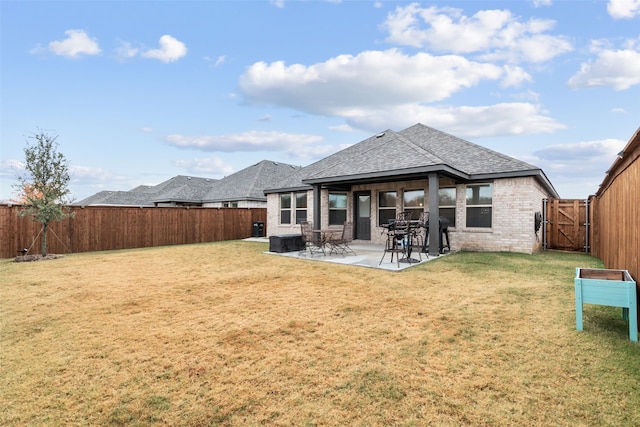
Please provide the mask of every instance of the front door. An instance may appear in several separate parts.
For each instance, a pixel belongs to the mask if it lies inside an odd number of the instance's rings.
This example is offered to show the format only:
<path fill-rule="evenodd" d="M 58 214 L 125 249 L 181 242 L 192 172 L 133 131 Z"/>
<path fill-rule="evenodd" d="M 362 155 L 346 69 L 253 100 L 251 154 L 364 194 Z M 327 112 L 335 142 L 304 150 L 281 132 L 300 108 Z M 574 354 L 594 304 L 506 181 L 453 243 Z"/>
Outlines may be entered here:
<path fill-rule="evenodd" d="M 354 212 L 355 216 L 355 238 L 359 240 L 371 240 L 371 194 L 368 190 L 367 192 L 355 192 L 355 208 Z"/>

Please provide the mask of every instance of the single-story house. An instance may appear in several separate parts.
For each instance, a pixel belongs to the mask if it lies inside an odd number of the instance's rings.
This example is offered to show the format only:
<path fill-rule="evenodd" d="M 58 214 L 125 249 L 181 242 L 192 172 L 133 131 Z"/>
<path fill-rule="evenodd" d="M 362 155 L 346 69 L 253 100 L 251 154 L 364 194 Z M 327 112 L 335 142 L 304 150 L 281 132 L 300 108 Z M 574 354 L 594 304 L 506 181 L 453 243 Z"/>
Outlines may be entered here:
<path fill-rule="evenodd" d="M 154 186 L 141 185 L 129 191 L 102 191 L 73 204 L 86 206 L 159 206 L 231 207 L 248 208 L 266 208 L 265 188 L 272 185 L 301 167 L 267 160 L 264 160 L 219 180 L 214 179 L 179 175 Z"/>
<path fill-rule="evenodd" d="M 346 221 L 354 223 L 354 241 L 361 243 L 384 244 L 386 239 L 384 226 L 400 212 L 410 211 L 416 220 L 422 212 L 428 212 L 430 218 L 443 218 L 444 222 L 448 221 L 451 250 L 534 252 L 541 246 L 536 228 L 536 220 L 545 198 L 558 198 L 557 192 L 540 168 L 421 124 L 417 124 L 399 132 L 386 130 L 299 170 L 265 191 L 267 198 L 267 227 L 270 235 L 300 233 L 300 221 L 312 221 L 315 229 L 339 227 Z M 439 221 L 429 221 L 429 236 L 439 236 Z M 439 254 L 438 245 L 429 245 L 430 254 Z"/>
<path fill-rule="evenodd" d="M 210 190 L 202 199 L 202 206 L 207 207 L 224 207 L 257 208 L 265 208 L 267 202 L 264 190 L 299 169 L 301 167 L 284 163 L 264 160 L 256 164 L 241 170 L 220 180 L 213 185 Z"/>

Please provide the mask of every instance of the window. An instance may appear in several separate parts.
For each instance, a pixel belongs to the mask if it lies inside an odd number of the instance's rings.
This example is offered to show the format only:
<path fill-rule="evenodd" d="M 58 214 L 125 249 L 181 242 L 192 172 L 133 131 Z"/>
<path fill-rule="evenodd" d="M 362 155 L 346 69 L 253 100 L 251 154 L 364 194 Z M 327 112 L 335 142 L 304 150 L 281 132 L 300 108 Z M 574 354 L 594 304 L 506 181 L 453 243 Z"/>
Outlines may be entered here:
<path fill-rule="evenodd" d="M 404 192 L 404 211 L 411 212 L 411 219 L 416 220 L 420 218 L 420 214 L 424 211 L 424 190 L 411 190 Z"/>
<path fill-rule="evenodd" d="M 280 194 L 280 224 L 291 224 L 291 193 L 287 194 Z"/>
<path fill-rule="evenodd" d="M 379 192 L 378 209 L 378 225 L 381 226 L 389 223 L 389 221 L 396 218 L 396 191 L 387 191 L 385 192 Z"/>
<path fill-rule="evenodd" d="M 347 193 L 329 193 L 329 225 L 343 225 L 347 220 Z"/>
<path fill-rule="evenodd" d="M 455 227 L 456 211 L 456 190 L 455 186 L 450 188 L 440 188 L 438 193 L 439 203 L 439 215 L 447 219 L 450 227 Z"/>
<path fill-rule="evenodd" d="M 466 192 L 466 227 L 479 227 L 490 228 L 492 225 L 492 184 L 480 184 L 478 185 L 468 185 Z"/>
<path fill-rule="evenodd" d="M 296 199 L 296 224 L 300 224 L 303 221 L 307 221 L 307 192 L 301 193 L 295 193 Z"/>

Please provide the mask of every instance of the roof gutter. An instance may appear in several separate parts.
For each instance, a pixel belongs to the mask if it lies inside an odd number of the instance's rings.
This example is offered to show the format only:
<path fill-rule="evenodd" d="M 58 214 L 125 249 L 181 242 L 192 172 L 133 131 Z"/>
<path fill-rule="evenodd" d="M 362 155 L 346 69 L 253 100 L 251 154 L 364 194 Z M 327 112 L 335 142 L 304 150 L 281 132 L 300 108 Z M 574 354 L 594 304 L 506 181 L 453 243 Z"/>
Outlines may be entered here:
<path fill-rule="evenodd" d="M 440 164 L 441 165 L 435 165 L 423 167 L 410 168 L 399 170 L 379 171 L 360 174 L 329 177 L 308 178 L 302 180 L 303 183 L 311 185 L 339 183 L 386 181 L 422 177 L 426 174 L 436 172 L 463 180 L 470 179 L 469 175 L 449 166 Z"/>

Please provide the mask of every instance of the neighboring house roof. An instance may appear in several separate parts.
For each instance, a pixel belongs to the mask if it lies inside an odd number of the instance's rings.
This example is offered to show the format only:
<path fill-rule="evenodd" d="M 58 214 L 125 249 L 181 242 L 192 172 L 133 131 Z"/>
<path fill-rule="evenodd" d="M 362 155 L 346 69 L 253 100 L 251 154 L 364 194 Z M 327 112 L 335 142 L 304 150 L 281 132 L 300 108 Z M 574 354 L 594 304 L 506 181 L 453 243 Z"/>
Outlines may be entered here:
<path fill-rule="evenodd" d="M 119 205 L 142 206 L 154 206 L 155 203 L 164 202 L 190 202 L 193 200 L 200 200 L 202 197 L 217 180 L 208 178 L 202 178 L 178 175 L 154 186 L 144 185 L 139 186 L 129 191 L 102 191 L 80 201 L 74 204 L 85 206 L 90 205 Z"/>
<path fill-rule="evenodd" d="M 150 201 L 152 194 L 130 191 L 102 191 L 73 204 L 84 206 L 95 205 L 100 205 L 104 206 L 115 205 L 140 206 L 153 206 L 153 202 Z"/>
<path fill-rule="evenodd" d="M 216 183 L 203 198 L 203 202 L 214 202 L 243 200 L 266 201 L 264 189 L 276 183 L 302 167 L 266 160 L 264 160 L 258 163 L 226 177 Z"/>
<path fill-rule="evenodd" d="M 172 203 L 170 202 L 200 204 L 209 202 L 249 200 L 256 201 L 266 201 L 264 190 L 301 167 L 265 160 L 219 180 L 179 175 L 154 186 L 142 185 L 128 191 L 102 191 L 80 201 L 74 204 L 81 205 L 114 205 L 153 206 L 157 203 Z"/>
<path fill-rule="evenodd" d="M 557 193 L 542 170 L 532 165 L 421 124 L 417 124 L 399 132 L 388 130 L 364 140 L 308 166 L 278 183 L 277 186 L 269 187 L 265 192 L 278 192 L 309 188 L 313 185 L 333 185 L 422 178 L 429 172 L 436 172 L 442 175 L 451 177 L 459 181 L 471 181 L 522 176 L 535 176 L 550 193 L 557 198 Z"/>
<path fill-rule="evenodd" d="M 213 185 L 220 181 L 213 179 L 178 175 L 154 187 L 157 190 L 151 200 L 155 203 L 170 202 L 195 203 L 199 203 Z"/>

